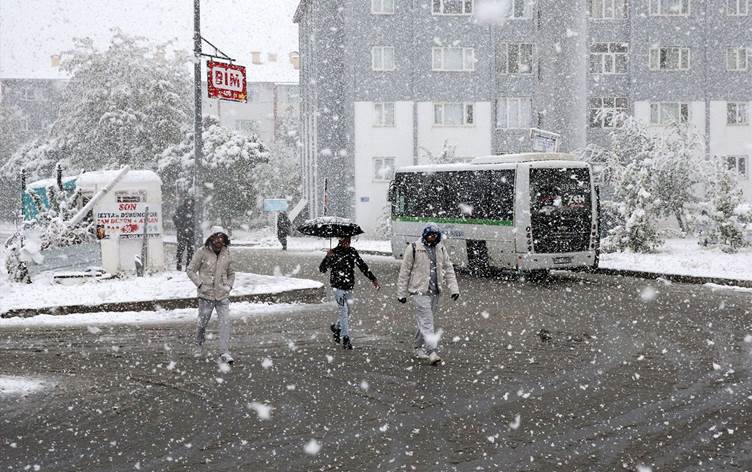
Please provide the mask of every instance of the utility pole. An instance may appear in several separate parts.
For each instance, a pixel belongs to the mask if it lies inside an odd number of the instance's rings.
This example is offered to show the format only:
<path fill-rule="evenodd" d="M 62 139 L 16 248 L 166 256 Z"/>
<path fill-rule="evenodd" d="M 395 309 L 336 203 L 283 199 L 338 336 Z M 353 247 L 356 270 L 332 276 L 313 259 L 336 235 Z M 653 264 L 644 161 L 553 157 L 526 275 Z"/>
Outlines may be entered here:
<path fill-rule="evenodd" d="M 194 0 L 194 158 L 193 191 L 194 204 L 193 217 L 194 233 L 195 243 L 200 247 L 203 233 L 202 228 L 203 205 L 201 184 L 203 153 L 202 122 L 202 105 L 201 96 L 202 94 L 201 83 L 202 40 L 200 30 L 200 0 Z"/>

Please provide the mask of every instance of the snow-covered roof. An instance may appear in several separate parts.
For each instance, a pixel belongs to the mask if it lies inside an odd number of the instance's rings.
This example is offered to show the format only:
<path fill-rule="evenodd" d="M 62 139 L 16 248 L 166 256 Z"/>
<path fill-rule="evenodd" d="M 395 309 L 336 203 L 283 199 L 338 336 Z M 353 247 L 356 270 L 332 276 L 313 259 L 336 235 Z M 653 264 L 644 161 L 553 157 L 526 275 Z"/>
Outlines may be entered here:
<path fill-rule="evenodd" d="M 573 167 L 589 167 L 588 163 L 577 159 L 575 155 L 559 153 L 527 153 L 523 154 L 515 154 L 492 156 L 480 156 L 467 163 L 430 164 L 407 166 L 396 169 L 397 173 L 404 172 L 419 172 L 424 173 L 458 171 L 474 170 L 513 169 L 520 163 L 540 163 L 537 167 L 556 167 L 560 166 Z"/>
<path fill-rule="evenodd" d="M 106 185 L 114 179 L 120 171 L 118 170 L 107 170 L 103 171 L 84 172 L 77 180 L 77 185 L 82 188 L 92 188 L 99 185 Z M 161 179 L 155 172 L 148 170 L 131 170 L 125 174 L 118 184 L 120 186 L 132 184 L 157 183 L 161 185 Z"/>
<path fill-rule="evenodd" d="M 470 163 L 477 164 L 504 163 L 512 163 L 538 161 L 547 161 L 554 160 L 567 161 L 578 160 L 576 156 L 572 154 L 560 153 L 522 153 L 520 154 L 492 155 L 486 156 L 480 156 L 473 159 Z"/>

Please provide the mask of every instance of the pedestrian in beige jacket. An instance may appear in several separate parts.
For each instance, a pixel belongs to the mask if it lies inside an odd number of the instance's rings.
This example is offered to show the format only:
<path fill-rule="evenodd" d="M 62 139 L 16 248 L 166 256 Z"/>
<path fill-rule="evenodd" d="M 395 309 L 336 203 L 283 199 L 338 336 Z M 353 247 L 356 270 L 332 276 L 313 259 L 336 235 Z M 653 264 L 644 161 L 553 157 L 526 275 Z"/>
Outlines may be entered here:
<path fill-rule="evenodd" d="M 442 362 L 437 352 L 438 344 L 437 336 L 434 331 L 434 314 L 438 306 L 439 297 L 445 286 L 454 301 L 459 298 L 459 289 L 452 263 L 447 250 L 441 240 L 441 231 L 437 225 L 430 223 L 424 229 L 421 238 L 413 243 L 406 249 L 399 273 L 397 298 L 400 303 L 406 303 L 408 293 L 412 297 L 415 307 L 415 313 L 417 328 L 415 339 L 415 356 L 420 359 L 428 359 L 432 365 Z"/>
<path fill-rule="evenodd" d="M 229 295 L 234 284 L 235 274 L 233 267 L 233 263 L 229 249 L 230 241 L 228 235 L 221 231 L 217 231 L 207 238 L 205 244 L 193 257 L 187 269 L 187 275 L 197 288 L 199 303 L 196 343 L 198 356 L 202 354 L 206 328 L 211 318 L 213 311 L 216 310 L 219 323 L 219 341 L 221 354 L 220 360 L 229 364 L 233 362 L 229 349 L 229 341 L 231 328 L 229 316 Z"/>

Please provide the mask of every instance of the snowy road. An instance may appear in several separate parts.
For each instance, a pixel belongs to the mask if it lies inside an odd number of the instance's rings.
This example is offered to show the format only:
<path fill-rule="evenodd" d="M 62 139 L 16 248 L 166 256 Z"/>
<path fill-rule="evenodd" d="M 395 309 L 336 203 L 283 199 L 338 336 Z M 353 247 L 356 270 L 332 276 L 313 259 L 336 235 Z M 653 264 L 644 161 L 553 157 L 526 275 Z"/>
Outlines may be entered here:
<path fill-rule="evenodd" d="M 446 365 L 431 368 L 410 359 L 413 327 L 410 308 L 393 300 L 397 263 L 385 257 L 365 257 L 385 287 L 377 293 L 361 279 L 356 289 L 354 352 L 343 352 L 330 343 L 327 326 L 333 319 L 333 305 L 316 305 L 246 317 L 234 323 L 235 366 L 229 370 L 190 356 L 189 344 L 193 333 L 191 324 L 82 327 L 31 327 L 0 330 L 0 375 L 29 376 L 50 386 L 23 395 L 4 395 L 0 402 L 0 462 L 5 470 L 134 470 L 537 470 L 746 470 L 752 467 L 752 378 L 750 371 L 752 340 L 752 293 L 705 287 L 582 274 L 558 274 L 543 282 L 460 276 L 462 295 L 458 303 L 445 302 L 438 316 Z M 322 280 L 315 270 L 323 253 L 239 249 L 242 270 L 288 274 Z M 549 331 L 551 340 L 541 341 L 540 329 Z"/>

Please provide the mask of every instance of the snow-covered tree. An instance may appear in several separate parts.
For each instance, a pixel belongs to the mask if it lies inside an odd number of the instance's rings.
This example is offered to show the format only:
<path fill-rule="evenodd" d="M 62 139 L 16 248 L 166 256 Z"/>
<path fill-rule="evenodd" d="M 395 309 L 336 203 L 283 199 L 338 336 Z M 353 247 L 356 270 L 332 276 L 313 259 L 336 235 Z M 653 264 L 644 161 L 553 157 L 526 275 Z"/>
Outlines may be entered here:
<path fill-rule="evenodd" d="M 256 172 L 257 165 L 268 160 L 269 154 L 265 146 L 257 140 L 256 136 L 248 137 L 220 126 L 217 119 L 207 115 L 203 120 L 203 154 L 202 173 L 197 177 L 201 183 L 206 221 L 215 221 L 227 228 L 231 228 L 233 219 L 246 215 L 255 207 L 259 177 Z M 158 160 L 158 171 L 164 182 L 171 182 L 163 190 L 167 199 L 173 200 L 178 189 L 191 189 L 193 180 L 194 158 L 194 133 L 186 128 L 183 140 L 177 144 L 169 147 L 160 154 Z"/>
<path fill-rule="evenodd" d="M 590 146 L 584 156 L 591 161 L 600 172 L 600 181 L 605 187 L 604 194 L 610 196 L 603 204 L 603 210 L 614 209 L 617 221 L 614 232 L 603 247 L 617 249 L 630 248 L 634 250 L 649 251 L 655 249 L 660 242 L 656 225 L 659 216 L 674 216 L 681 230 L 686 233 L 689 209 L 695 201 L 703 178 L 703 153 L 702 142 L 698 134 L 685 125 L 675 124 L 657 133 L 651 132 L 644 123 L 632 117 L 622 115 L 619 119 L 621 126 L 611 131 L 609 148 Z"/>
<path fill-rule="evenodd" d="M 71 75 L 64 90 L 58 119 L 53 125 L 48 139 L 42 139 L 25 147 L 0 169 L 2 175 L 12 175 L 24 166 L 30 170 L 30 179 L 51 173 L 55 163 L 61 160 L 66 168 L 81 170 L 117 168 L 129 163 L 133 168 L 155 168 L 155 157 L 167 147 L 180 141 L 184 125 L 190 122 L 192 113 L 190 106 L 191 89 L 186 67 L 190 57 L 183 53 L 166 53 L 167 45 L 150 46 L 144 38 L 127 36 L 116 29 L 107 51 L 96 50 L 91 39 L 75 39 L 75 49 L 64 54 L 60 68 Z"/>
<path fill-rule="evenodd" d="M 708 165 L 708 179 L 706 183 L 704 203 L 700 205 L 705 220 L 700 222 L 706 227 L 704 237 L 711 241 L 720 243 L 723 249 L 730 252 L 734 252 L 745 244 L 743 231 L 745 223 L 749 217 L 742 200 L 742 191 L 733 172 L 722 159 L 713 158 Z"/>
<path fill-rule="evenodd" d="M 674 124 L 667 132 L 657 138 L 657 143 L 653 158 L 653 175 L 652 192 L 661 203 L 658 209 L 663 216 L 674 216 L 682 232 L 686 233 L 688 229 L 686 223 L 688 206 L 697 200 L 698 190 L 697 186 L 703 179 L 703 146 L 700 136 L 686 125 Z"/>
<path fill-rule="evenodd" d="M 607 240 L 604 244 L 605 248 L 611 246 L 620 251 L 627 249 L 637 252 L 651 252 L 658 248 L 662 243 L 658 233 L 656 220 L 660 206 L 660 202 L 652 192 L 653 161 L 647 158 L 629 163 L 620 173 L 618 183 L 614 195 L 617 209 L 621 218 L 619 224 L 610 230 Z"/>
<path fill-rule="evenodd" d="M 16 152 L 24 140 L 24 134 L 22 124 L 24 118 L 24 114 L 20 108 L 16 106 L 11 106 L 5 103 L 0 103 L 0 167 L 10 160 L 14 152 Z M 0 175 L 0 219 L 8 220 L 13 218 L 14 213 L 18 211 L 18 186 L 17 182 L 20 168 L 12 175 Z"/>
<path fill-rule="evenodd" d="M 13 154 L 24 140 L 24 133 L 22 123 L 25 117 L 23 111 L 17 106 L 12 106 L 5 103 L 0 103 L 0 136 L 4 137 L 0 141 L 0 164 L 3 164 L 9 160 Z"/>
<path fill-rule="evenodd" d="M 300 198 L 301 190 L 299 151 L 301 147 L 298 128 L 298 120 L 293 107 L 289 107 L 286 111 L 276 130 L 277 140 L 269 146 L 268 158 L 266 162 L 259 163 L 255 170 L 256 193 L 259 199 L 264 198 L 287 198 L 294 202 Z"/>
<path fill-rule="evenodd" d="M 615 222 L 602 246 L 603 250 L 619 250 L 630 249 L 637 252 L 650 252 L 661 244 L 657 229 L 657 219 L 660 211 L 659 202 L 654 191 L 654 157 L 660 144 L 658 139 L 648 131 L 645 125 L 632 117 L 624 116 L 618 118 L 623 125 L 611 131 L 610 148 L 589 147 L 585 155 L 599 171 L 599 177 L 602 184 L 608 187 L 604 193 L 611 193 L 610 201 L 604 201 L 603 210 L 611 209 Z"/>
<path fill-rule="evenodd" d="M 454 162 L 456 154 L 456 145 L 450 145 L 446 139 L 442 145 L 442 149 L 438 154 L 434 155 L 429 149 L 424 147 L 420 147 L 424 154 L 424 157 L 432 164 L 444 164 Z"/>

